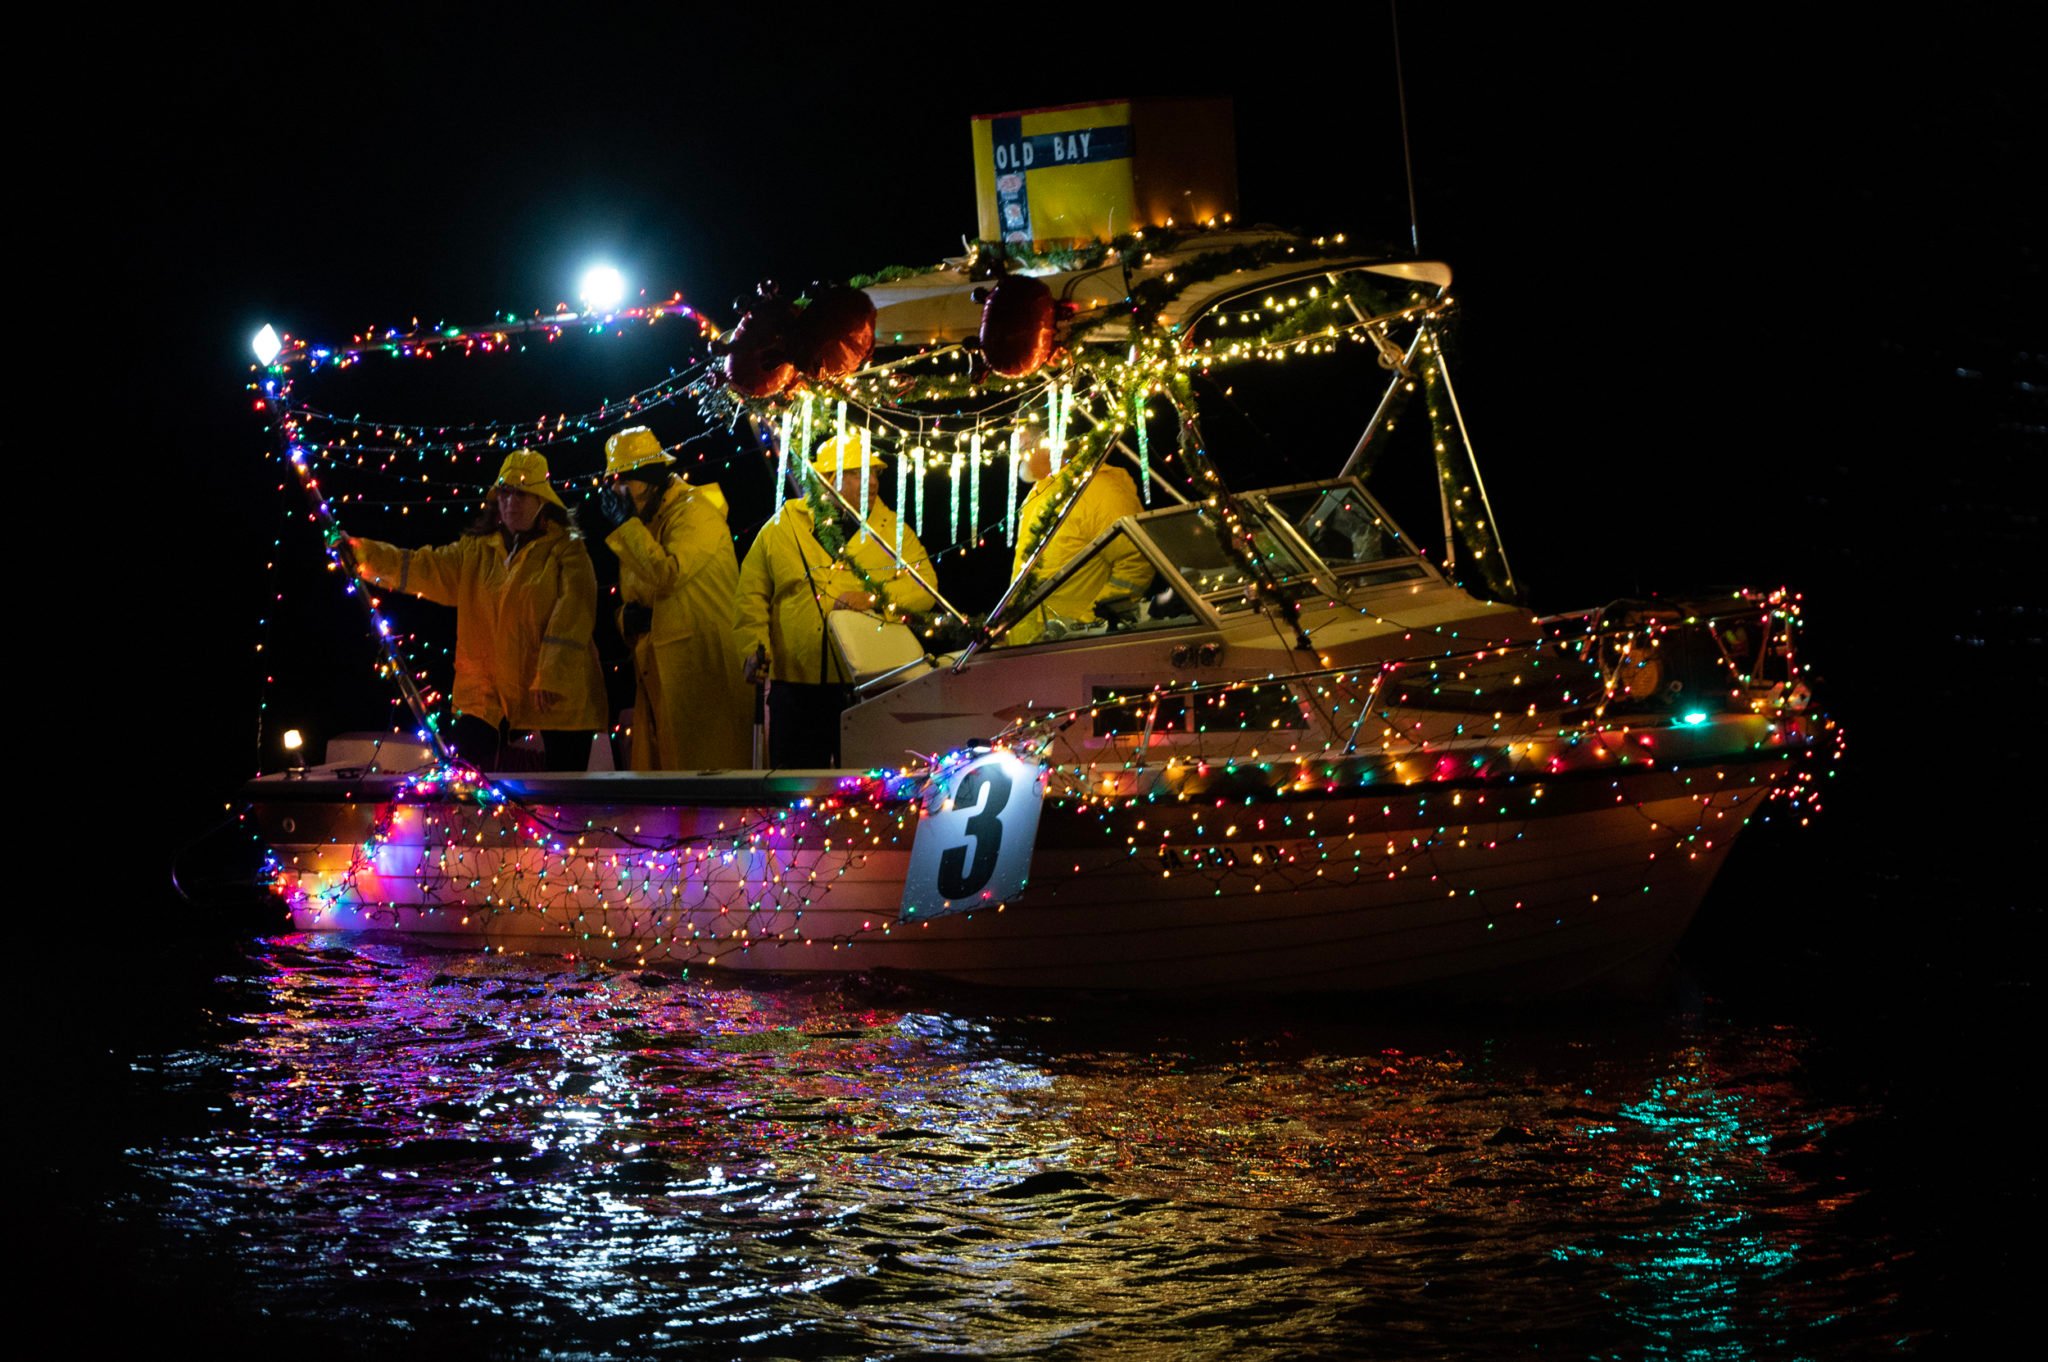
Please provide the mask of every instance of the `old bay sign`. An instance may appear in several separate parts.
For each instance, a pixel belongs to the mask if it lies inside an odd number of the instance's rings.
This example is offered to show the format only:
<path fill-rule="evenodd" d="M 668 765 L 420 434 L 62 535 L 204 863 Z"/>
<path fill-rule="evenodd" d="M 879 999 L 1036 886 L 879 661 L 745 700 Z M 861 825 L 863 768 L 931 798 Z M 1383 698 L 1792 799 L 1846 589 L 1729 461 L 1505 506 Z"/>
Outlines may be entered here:
<path fill-rule="evenodd" d="M 1135 97 L 977 115 L 970 121 L 980 238 L 1039 247 L 1113 241 L 1120 235 L 1147 226 L 1227 220 L 1236 207 L 1233 119 L 1228 98 Z"/>
<path fill-rule="evenodd" d="M 923 791 L 924 811 L 916 833 L 900 906 L 903 920 L 926 919 L 1003 904 L 1015 898 L 1027 883 L 1041 803 L 1041 768 L 1005 750 L 971 752 L 937 769 Z"/>
<path fill-rule="evenodd" d="M 1028 173 L 1036 169 L 1124 160 L 1130 156 L 1131 137 L 1128 123 L 1048 132 L 1025 132 L 1021 115 L 991 119 L 990 137 L 996 199 L 1003 240 L 1029 243 L 1034 236 Z"/>
<path fill-rule="evenodd" d="M 996 171 L 1027 170 L 1041 164 L 1061 164 L 1113 159 L 1129 155 L 1129 127 L 1116 125 L 1061 133 L 1046 133 L 1024 136 L 1020 129 L 1021 119 L 997 120 L 998 138 L 992 149 Z"/>

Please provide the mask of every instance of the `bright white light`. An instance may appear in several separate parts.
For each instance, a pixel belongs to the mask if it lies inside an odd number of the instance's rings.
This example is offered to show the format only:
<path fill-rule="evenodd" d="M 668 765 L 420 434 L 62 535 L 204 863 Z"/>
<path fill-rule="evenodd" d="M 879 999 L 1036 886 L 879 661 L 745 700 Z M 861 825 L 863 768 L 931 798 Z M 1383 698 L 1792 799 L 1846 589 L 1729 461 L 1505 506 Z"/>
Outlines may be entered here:
<path fill-rule="evenodd" d="M 303 736 L 298 729 L 287 729 L 283 735 L 283 745 L 286 750 L 292 752 L 297 752 L 301 750 L 304 744 Z"/>
<path fill-rule="evenodd" d="M 579 296 L 590 311 L 605 312 L 616 309 L 626 296 L 626 283 L 622 273 L 607 264 L 591 267 L 583 276 Z"/>
<path fill-rule="evenodd" d="M 266 366 L 270 365 L 282 348 L 281 338 L 271 325 L 265 324 L 252 340 L 252 349 L 259 363 Z"/>

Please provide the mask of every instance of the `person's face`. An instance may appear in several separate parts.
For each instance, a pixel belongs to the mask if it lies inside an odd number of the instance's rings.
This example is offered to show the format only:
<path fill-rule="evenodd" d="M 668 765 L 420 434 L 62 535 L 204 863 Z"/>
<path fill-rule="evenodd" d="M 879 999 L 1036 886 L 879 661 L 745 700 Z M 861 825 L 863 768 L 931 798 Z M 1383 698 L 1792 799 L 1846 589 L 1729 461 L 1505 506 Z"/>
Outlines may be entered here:
<path fill-rule="evenodd" d="M 1019 465 L 1019 475 L 1024 481 L 1035 484 L 1048 476 L 1051 470 L 1051 443 L 1041 438 L 1027 444 L 1022 450 Z"/>
<path fill-rule="evenodd" d="M 840 496 L 850 505 L 857 509 L 860 504 L 860 488 L 861 478 L 860 469 L 857 465 L 848 468 L 838 474 L 835 484 Z M 869 486 L 871 502 L 879 499 L 880 481 L 876 474 L 880 470 L 870 470 Z"/>
<path fill-rule="evenodd" d="M 542 500 L 536 495 L 501 485 L 496 492 L 499 515 L 506 528 L 515 534 L 522 534 L 532 529 L 540 514 Z"/>
<path fill-rule="evenodd" d="M 623 476 L 615 480 L 615 485 L 622 489 L 629 499 L 636 515 L 644 517 L 648 514 L 655 501 L 656 493 L 654 487 L 647 482 L 630 476 Z"/>

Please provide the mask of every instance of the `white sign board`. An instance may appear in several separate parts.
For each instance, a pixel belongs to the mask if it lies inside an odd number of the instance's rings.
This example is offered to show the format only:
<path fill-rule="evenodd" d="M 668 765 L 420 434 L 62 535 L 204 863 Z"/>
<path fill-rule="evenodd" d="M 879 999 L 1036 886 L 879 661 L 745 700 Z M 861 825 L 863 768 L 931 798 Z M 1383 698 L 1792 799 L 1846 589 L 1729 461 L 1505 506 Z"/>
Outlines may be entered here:
<path fill-rule="evenodd" d="M 924 788 L 924 811 L 915 836 L 900 909 L 903 920 L 928 919 L 1001 904 L 1013 899 L 1026 885 L 1041 804 L 1041 769 L 1009 751 L 976 752 L 938 768 Z"/>

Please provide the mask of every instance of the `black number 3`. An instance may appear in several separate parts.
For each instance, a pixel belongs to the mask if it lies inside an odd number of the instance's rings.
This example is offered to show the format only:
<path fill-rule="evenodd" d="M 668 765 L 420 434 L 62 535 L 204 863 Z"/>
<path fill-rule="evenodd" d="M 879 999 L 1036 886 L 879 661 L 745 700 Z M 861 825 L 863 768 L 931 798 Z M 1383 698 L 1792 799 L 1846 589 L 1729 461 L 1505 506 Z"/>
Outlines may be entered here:
<path fill-rule="evenodd" d="M 980 795 L 980 807 L 968 818 L 964 830 L 975 839 L 972 866 L 967 865 L 966 845 L 951 847 L 941 855 L 937 887 L 946 900 L 958 900 L 978 893 L 990 880 L 996 867 L 1000 847 L 1002 826 L 1000 815 L 1012 792 L 1011 778 L 993 761 L 970 770 L 955 793 L 955 808 L 966 805 L 970 799 Z"/>

